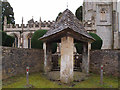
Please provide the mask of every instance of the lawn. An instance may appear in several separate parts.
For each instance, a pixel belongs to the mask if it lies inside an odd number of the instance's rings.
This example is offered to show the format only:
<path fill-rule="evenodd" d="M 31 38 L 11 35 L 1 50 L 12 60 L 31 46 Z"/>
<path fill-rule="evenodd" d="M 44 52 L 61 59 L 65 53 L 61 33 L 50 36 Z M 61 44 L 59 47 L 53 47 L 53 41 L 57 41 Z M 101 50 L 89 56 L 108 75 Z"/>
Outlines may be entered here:
<path fill-rule="evenodd" d="M 40 73 L 33 73 L 35 74 L 30 74 L 29 79 L 30 84 L 33 86 L 35 87 L 33 88 L 118 88 L 118 78 L 116 77 L 108 76 L 104 76 L 104 84 L 102 85 L 100 85 L 100 79 L 99 75 L 94 74 L 90 74 L 90 75 L 85 81 L 79 82 L 73 82 L 74 84 L 74 86 L 62 84 L 58 81 L 52 81 L 48 80 L 45 76 Z M 19 75 L 21 76 L 12 77 L 8 79 L 3 81 L 3 88 L 25 88 L 26 82 L 26 76 L 24 75 Z"/>

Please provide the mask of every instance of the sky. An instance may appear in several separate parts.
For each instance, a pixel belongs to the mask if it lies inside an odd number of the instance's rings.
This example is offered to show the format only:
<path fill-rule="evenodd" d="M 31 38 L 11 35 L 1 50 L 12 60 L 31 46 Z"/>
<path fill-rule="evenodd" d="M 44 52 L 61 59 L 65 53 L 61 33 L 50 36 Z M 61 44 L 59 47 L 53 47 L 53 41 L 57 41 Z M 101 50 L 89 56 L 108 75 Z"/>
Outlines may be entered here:
<path fill-rule="evenodd" d="M 17 24 L 21 24 L 22 22 L 22 18 L 23 16 L 24 20 L 25 25 L 29 19 L 30 20 L 33 16 L 33 18 L 35 21 L 39 21 L 39 20 L 41 16 L 41 20 L 43 21 L 47 20 L 45 21 L 51 20 L 49 21 L 55 20 L 59 13 L 60 12 L 62 12 L 67 9 L 67 4 L 68 6 L 68 10 L 69 9 L 75 14 L 76 9 L 83 4 L 83 0 L 7 0 L 13 8 L 15 20 L 16 25 Z M 68 1 L 68 4 L 67 3 Z"/>

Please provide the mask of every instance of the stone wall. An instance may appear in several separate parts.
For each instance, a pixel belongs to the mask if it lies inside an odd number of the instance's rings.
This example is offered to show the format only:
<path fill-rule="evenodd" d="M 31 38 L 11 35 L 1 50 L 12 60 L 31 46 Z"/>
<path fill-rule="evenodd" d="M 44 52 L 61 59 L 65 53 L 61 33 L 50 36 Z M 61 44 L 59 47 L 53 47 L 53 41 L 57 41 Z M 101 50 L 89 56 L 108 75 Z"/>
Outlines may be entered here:
<path fill-rule="evenodd" d="M 119 72 L 118 74 L 118 62 L 120 54 L 120 50 L 94 50 L 96 51 L 91 51 L 91 52 L 90 56 L 91 54 L 90 61 L 90 71 L 96 73 L 100 73 L 100 68 L 101 64 L 104 65 L 104 74 L 109 75 L 111 75 L 118 76 Z"/>
<path fill-rule="evenodd" d="M 118 74 L 118 68 L 120 73 L 120 69 L 118 67 L 118 63 L 120 66 L 120 50 L 93 50 L 95 51 L 90 51 L 90 72 L 92 72 L 98 74 L 100 73 L 100 67 L 102 63 L 104 66 L 104 74 L 109 75 L 111 75 L 118 76 L 119 72 Z M 73 63 L 75 64 L 74 67 L 75 68 L 76 67 L 80 67 L 78 66 L 82 64 L 78 64 L 82 61 L 82 56 L 80 55 L 75 55 L 74 58 L 75 62 Z M 57 61 L 58 58 L 57 57 L 59 56 L 55 55 L 57 56 L 52 58 L 54 58 L 54 61 Z M 79 58 L 75 58 L 78 56 L 79 56 Z"/>
<path fill-rule="evenodd" d="M 43 50 L 31 49 L 24 49 L 14 48 L 2 47 L 2 78 L 5 79 L 9 77 L 21 74 L 25 74 L 26 72 L 26 66 L 29 65 L 30 67 L 30 73 L 37 72 L 41 72 L 43 71 L 44 61 L 44 57 Z M 97 73 L 97 74 L 100 73 L 100 65 L 103 64 L 104 66 L 104 74 L 109 75 L 119 76 L 118 75 L 118 60 L 120 64 L 120 50 L 94 50 L 96 51 L 91 51 L 90 62 L 90 72 Z M 81 59 L 80 57 L 79 59 Z"/>
<path fill-rule="evenodd" d="M 43 71 L 44 59 L 44 55 L 43 50 L 31 49 L 26 49 L 14 48 L 2 47 L 2 78 L 5 79 L 9 77 L 14 76 L 20 74 L 25 74 L 26 72 L 26 66 L 29 66 L 30 68 L 30 73 L 35 72 L 41 72 Z"/>

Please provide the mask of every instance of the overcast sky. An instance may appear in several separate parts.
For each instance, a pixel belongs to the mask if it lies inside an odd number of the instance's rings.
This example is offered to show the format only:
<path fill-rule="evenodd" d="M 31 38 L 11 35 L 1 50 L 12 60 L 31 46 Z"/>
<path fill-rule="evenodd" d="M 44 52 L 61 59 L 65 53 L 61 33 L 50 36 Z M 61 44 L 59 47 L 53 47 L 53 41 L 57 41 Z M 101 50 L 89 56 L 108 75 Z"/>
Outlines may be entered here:
<path fill-rule="evenodd" d="M 28 23 L 26 22 L 32 18 L 32 15 L 35 21 L 39 21 L 40 16 L 43 22 L 45 19 L 46 21 L 51 20 L 51 21 L 56 19 L 57 16 L 59 12 L 63 12 L 67 7 L 67 1 L 68 3 L 68 9 L 69 9 L 75 14 L 76 9 L 83 4 L 83 0 L 8 0 L 8 1 L 11 5 L 13 8 L 15 19 L 16 24 L 21 24 L 22 15 L 24 18 L 24 23 Z"/>

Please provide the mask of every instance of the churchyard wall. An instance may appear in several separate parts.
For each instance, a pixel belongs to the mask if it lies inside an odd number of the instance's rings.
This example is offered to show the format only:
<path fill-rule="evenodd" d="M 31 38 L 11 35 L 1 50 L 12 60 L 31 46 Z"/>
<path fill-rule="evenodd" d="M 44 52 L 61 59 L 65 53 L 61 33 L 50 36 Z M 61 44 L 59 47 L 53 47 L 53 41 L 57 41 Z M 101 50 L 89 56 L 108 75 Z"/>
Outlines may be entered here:
<path fill-rule="evenodd" d="M 2 78 L 5 79 L 9 77 L 18 75 L 22 74 L 26 74 L 26 67 L 29 66 L 30 68 L 30 74 L 36 72 L 43 72 L 44 68 L 44 54 L 43 50 L 33 49 L 24 49 L 16 48 L 2 47 Z M 98 74 L 100 73 L 100 66 L 103 65 L 104 65 L 104 74 L 109 75 L 111 75 L 118 76 L 119 72 L 118 74 L 118 63 L 120 63 L 120 50 L 95 50 L 90 52 L 90 72 L 92 72 Z M 80 54 L 80 58 L 77 58 L 81 60 L 81 56 Z M 56 56 L 55 58 L 57 59 Z M 76 59 L 75 57 L 74 59 Z"/>
<path fill-rule="evenodd" d="M 16 48 L 2 47 L 2 78 L 5 79 L 9 77 L 18 75 L 22 74 L 26 74 L 26 67 L 29 66 L 30 68 L 29 72 L 30 74 L 34 72 L 41 72 L 43 71 L 44 59 L 44 55 L 43 50 L 31 49 L 26 49 Z"/>
<path fill-rule="evenodd" d="M 120 59 L 119 61 L 120 57 L 120 50 L 94 50 L 96 51 L 91 51 L 90 56 L 90 71 L 94 73 L 100 73 L 100 66 L 102 65 L 105 67 L 103 68 L 104 74 L 108 75 L 112 75 L 117 76 L 119 75 L 118 69 L 119 71 L 119 67 Z"/>

